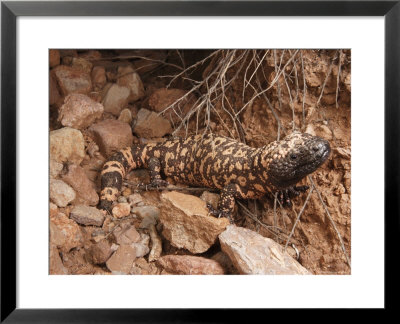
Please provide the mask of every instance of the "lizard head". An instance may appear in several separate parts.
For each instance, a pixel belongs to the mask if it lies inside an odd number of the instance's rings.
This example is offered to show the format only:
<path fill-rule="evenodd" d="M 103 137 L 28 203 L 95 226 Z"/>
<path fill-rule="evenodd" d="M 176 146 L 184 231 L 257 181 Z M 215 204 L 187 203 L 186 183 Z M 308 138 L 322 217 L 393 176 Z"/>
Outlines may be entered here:
<path fill-rule="evenodd" d="M 307 175 L 315 171 L 328 157 L 331 151 L 329 142 L 319 137 L 305 133 L 293 132 L 282 140 L 274 142 L 264 148 L 261 160 L 263 165 L 267 169 L 268 181 L 275 187 L 281 189 L 294 185 Z"/>

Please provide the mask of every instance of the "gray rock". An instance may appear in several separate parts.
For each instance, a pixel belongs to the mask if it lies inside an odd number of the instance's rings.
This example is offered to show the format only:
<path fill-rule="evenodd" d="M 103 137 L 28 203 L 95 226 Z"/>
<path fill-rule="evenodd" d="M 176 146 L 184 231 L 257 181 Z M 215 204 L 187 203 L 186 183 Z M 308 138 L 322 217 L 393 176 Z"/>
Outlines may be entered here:
<path fill-rule="evenodd" d="M 130 95 L 130 90 L 126 87 L 120 86 L 117 84 L 113 84 L 108 90 L 103 100 L 104 111 L 108 112 L 118 117 L 123 108 L 125 108 L 128 103 L 128 99 Z"/>
<path fill-rule="evenodd" d="M 105 218 L 104 214 L 99 210 L 97 208 L 83 205 L 77 205 L 71 210 L 70 214 L 70 218 L 74 220 L 78 223 L 84 225 L 102 226 L 103 223 Z"/>

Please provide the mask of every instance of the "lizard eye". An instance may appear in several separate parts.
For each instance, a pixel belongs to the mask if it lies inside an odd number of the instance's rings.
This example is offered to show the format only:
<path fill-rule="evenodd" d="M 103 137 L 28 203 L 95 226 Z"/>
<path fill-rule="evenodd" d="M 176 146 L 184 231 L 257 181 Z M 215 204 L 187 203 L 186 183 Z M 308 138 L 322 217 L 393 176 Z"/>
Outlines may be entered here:
<path fill-rule="evenodd" d="M 297 157 L 297 155 L 292 153 L 291 155 L 290 153 L 290 158 L 291 160 L 295 160 Z"/>

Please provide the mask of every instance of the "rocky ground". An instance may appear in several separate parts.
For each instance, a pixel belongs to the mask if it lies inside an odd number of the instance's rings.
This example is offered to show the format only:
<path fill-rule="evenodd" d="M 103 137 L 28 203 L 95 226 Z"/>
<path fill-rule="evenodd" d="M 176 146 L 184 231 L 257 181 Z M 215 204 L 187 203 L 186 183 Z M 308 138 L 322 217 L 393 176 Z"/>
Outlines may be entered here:
<path fill-rule="evenodd" d="M 50 121 L 50 206 L 49 213 L 50 235 L 49 240 L 50 274 L 350 274 L 351 242 L 351 143 L 350 139 L 351 113 L 351 50 L 184 50 L 49 50 L 50 77 L 49 86 Z M 184 136 L 205 131 L 234 138 L 251 146 L 258 147 L 289 134 L 294 128 L 330 140 L 333 153 L 324 165 L 301 183 L 312 188 L 295 200 L 292 208 L 279 206 L 272 195 L 259 200 L 238 200 L 234 226 L 226 219 L 209 216 L 205 203 L 217 204 L 219 195 L 211 190 L 199 190 L 178 184 L 179 190 L 149 191 L 140 186 L 149 182 L 148 170 L 134 170 L 127 177 L 118 200 L 110 215 L 96 208 L 99 200 L 101 167 L 114 151 L 136 143 L 161 142 L 170 136 Z"/>

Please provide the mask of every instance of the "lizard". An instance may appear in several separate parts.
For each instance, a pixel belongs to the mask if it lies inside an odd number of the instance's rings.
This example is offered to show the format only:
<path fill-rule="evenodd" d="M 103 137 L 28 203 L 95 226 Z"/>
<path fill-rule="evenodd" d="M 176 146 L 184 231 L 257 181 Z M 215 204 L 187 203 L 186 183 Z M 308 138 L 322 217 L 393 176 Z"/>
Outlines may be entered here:
<path fill-rule="evenodd" d="M 171 178 L 174 182 L 217 189 L 221 191 L 217 210 L 207 205 L 212 216 L 227 217 L 232 224 L 232 215 L 235 204 L 235 199 L 258 199 L 265 195 L 269 192 L 273 194 L 277 192 L 281 203 L 291 206 L 291 198 L 307 190 L 309 186 L 294 186 L 302 179 L 322 165 L 327 159 L 331 150 L 329 142 L 322 138 L 305 133 L 296 131 L 279 141 L 274 141 L 262 147 L 254 148 L 227 137 L 210 134 L 202 135 L 193 135 L 186 138 L 174 138 L 161 143 L 138 144 L 122 149 L 111 156 L 104 165 L 101 174 L 101 187 L 99 208 L 110 211 L 113 203 L 119 195 L 124 177 L 129 171 L 139 168 L 149 168 L 151 182 L 150 187 L 160 188 L 169 184 L 161 175 Z"/>

